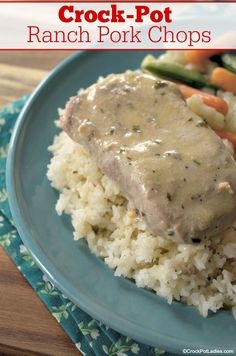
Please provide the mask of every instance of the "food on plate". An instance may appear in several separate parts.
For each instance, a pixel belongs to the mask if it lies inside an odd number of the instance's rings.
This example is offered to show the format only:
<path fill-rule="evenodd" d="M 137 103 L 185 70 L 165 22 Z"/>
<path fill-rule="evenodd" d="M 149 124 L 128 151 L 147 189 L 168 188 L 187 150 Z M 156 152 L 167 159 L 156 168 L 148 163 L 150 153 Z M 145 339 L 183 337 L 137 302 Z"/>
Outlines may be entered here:
<path fill-rule="evenodd" d="M 159 75 L 175 81 L 179 81 L 186 84 L 191 85 L 197 88 L 209 87 L 214 89 L 216 87 L 208 81 L 202 74 L 195 70 L 190 69 L 173 63 L 167 63 L 160 61 L 151 61 L 147 60 L 147 62 L 143 61 L 143 68 L 149 72 L 155 75 Z"/>
<path fill-rule="evenodd" d="M 142 63 L 143 72 L 139 71 L 120 74 L 111 74 L 69 100 L 64 111 L 60 109 L 60 119 L 57 124 L 65 131 L 56 136 L 50 150 L 53 154 L 47 174 L 51 183 L 60 193 L 56 208 L 59 215 L 65 212 L 71 216 L 75 240 L 85 238 L 91 251 L 101 258 L 119 275 L 133 279 L 138 286 L 152 290 L 170 302 L 174 299 L 197 307 L 203 316 L 207 316 L 209 310 L 214 312 L 223 307 L 229 307 L 236 317 L 236 236 L 235 213 L 236 167 L 233 148 L 236 143 L 236 98 L 232 92 L 225 92 L 212 83 L 212 74 L 216 67 L 222 66 L 222 60 L 209 56 L 195 64 L 187 60 L 185 52 L 166 52 L 158 58 L 147 56 Z M 218 54 L 221 59 L 225 54 Z"/>
<path fill-rule="evenodd" d="M 228 106 L 227 102 L 223 99 L 219 97 L 191 87 L 187 86 L 183 84 L 178 84 L 178 87 L 182 94 L 185 99 L 187 99 L 193 96 L 194 95 L 196 95 L 201 98 L 203 103 L 213 108 L 220 113 L 224 115 L 226 115 L 228 111 Z"/>
<path fill-rule="evenodd" d="M 115 182 L 124 195 L 130 200 L 146 222 L 152 234 L 159 234 L 170 236 L 176 241 L 189 242 L 197 238 L 201 240 L 224 230 L 233 223 L 236 218 L 236 164 L 231 154 L 222 141 L 205 123 L 205 122 L 188 108 L 175 84 L 161 80 L 146 74 L 133 72 L 122 74 L 113 74 L 93 85 L 69 101 L 61 121 L 62 127 L 74 141 L 83 145 L 97 161 L 99 166 L 106 175 Z M 228 189 L 221 189 L 222 184 L 227 185 Z"/>
<path fill-rule="evenodd" d="M 223 131 L 236 132 L 236 111 L 235 88 L 234 79 L 236 76 L 233 69 L 236 62 L 236 56 L 231 54 L 225 53 L 214 52 L 214 50 L 204 51 L 194 51 L 185 52 L 181 51 L 171 52 L 167 52 L 156 59 L 151 55 L 147 55 L 142 62 L 142 69 L 147 72 L 159 77 L 176 82 L 185 98 L 189 107 L 197 114 L 203 118 L 209 125 L 212 129 Z M 193 54 L 195 56 L 199 55 L 199 62 L 194 64 L 190 58 Z M 164 67 L 169 69 L 161 72 L 159 69 Z M 183 75 L 173 76 L 173 71 Z M 229 64 L 226 71 L 226 61 Z M 184 87 L 187 83 L 190 89 Z M 219 75 L 216 73 L 222 73 L 222 70 L 224 75 Z M 230 62 L 232 70 L 228 67 Z M 228 77 L 233 78 L 233 80 L 229 80 Z M 210 55 L 214 56 L 209 59 Z"/>
<path fill-rule="evenodd" d="M 235 149 L 236 149 L 236 133 L 223 131 L 216 130 L 217 135 L 223 139 L 226 139 L 232 143 Z"/>
<path fill-rule="evenodd" d="M 211 49 L 202 51 L 196 50 L 190 50 L 185 52 L 186 60 L 191 63 L 197 65 L 199 65 L 203 63 L 211 57 L 223 51 L 224 50 L 214 49 Z"/>
<path fill-rule="evenodd" d="M 233 73 L 225 68 L 217 67 L 212 71 L 211 78 L 211 82 L 226 91 L 233 92 L 231 93 L 236 94 L 236 74 Z"/>
<path fill-rule="evenodd" d="M 236 57 L 233 55 L 226 53 L 224 53 L 220 58 L 222 64 L 225 68 L 234 73 L 236 73 Z"/>

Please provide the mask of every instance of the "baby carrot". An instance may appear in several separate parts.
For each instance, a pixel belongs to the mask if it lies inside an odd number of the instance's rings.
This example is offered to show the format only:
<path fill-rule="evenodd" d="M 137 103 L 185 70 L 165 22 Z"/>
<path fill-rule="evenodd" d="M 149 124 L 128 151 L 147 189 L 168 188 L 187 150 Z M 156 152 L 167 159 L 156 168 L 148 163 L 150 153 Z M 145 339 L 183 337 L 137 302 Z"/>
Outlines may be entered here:
<path fill-rule="evenodd" d="M 193 88 L 185 85 L 179 84 L 177 84 L 184 98 L 186 99 L 194 95 L 196 95 L 200 96 L 204 104 L 213 108 L 224 115 L 226 115 L 228 110 L 228 106 L 227 102 L 223 99 L 221 98 Z"/>
<path fill-rule="evenodd" d="M 228 139 L 233 145 L 235 149 L 236 147 L 236 133 L 235 133 L 224 131 L 215 130 L 216 134 L 223 139 Z"/>
<path fill-rule="evenodd" d="M 214 49 L 211 49 L 207 50 L 189 50 L 185 52 L 185 56 L 187 61 L 190 63 L 197 65 L 201 65 L 203 63 L 212 56 L 225 51 L 223 50 L 217 49 L 219 50 Z"/>
<path fill-rule="evenodd" d="M 216 85 L 220 87 L 226 91 L 229 91 L 233 93 L 234 94 L 236 94 L 236 74 L 235 74 L 224 68 L 218 67 L 214 69 L 211 75 L 211 82 Z"/>

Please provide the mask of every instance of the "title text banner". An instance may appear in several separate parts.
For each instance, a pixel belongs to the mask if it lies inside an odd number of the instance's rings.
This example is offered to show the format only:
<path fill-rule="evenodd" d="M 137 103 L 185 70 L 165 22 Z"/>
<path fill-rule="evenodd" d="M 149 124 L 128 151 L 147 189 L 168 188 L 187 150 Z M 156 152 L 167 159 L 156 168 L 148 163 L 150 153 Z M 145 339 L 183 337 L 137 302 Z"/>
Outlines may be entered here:
<path fill-rule="evenodd" d="M 224 49 L 236 49 L 236 31 L 235 27 L 236 9 L 236 3 L 152 3 L 129 2 L 125 3 L 110 3 L 77 2 L 75 3 L 0 3 L 0 49 L 192 49 L 196 48 L 207 49 L 215 48 Z"/>

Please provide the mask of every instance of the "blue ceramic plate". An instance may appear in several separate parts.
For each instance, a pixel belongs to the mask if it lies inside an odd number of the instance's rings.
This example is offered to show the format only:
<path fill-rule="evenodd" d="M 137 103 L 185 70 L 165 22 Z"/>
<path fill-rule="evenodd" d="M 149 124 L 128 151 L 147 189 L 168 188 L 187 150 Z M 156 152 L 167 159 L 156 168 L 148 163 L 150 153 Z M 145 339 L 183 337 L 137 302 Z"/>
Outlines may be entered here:
<path fill-rule="evenodd" d="M 165 300 L 146 290 L 137 288 L 131 281 L 113 276 L 113 272 L 100 260 L 91 254 L 85 242 L 73 242 L 72 228 L 69 218 L 66 216 L 58 217 L 54 209 L 58 194 L 50 185 L 46 177 L 46 172 L 50 157 L 47 148 L 51 143 L 57 130 L 54 125 L 54 121 L 57 117 L 57 108 L 64 106 L 68 98 L 73 95 L 82 87 L 86 87 L 96 81 L 98 76 L 138 68 L 142 59 L 147 53 L 143 51 L 91 51 L 89 52 L 77 53 L 66 60 L 50 74 L 46 80 L 38 87 L 29 100 L 18 120 L 11 140 L 7 166 L 7 185 L 11 210 L 18 230 L 22 239 L 31 252 L 38 265 L 53 283 L 66 295 L 80 307 L 94 317 L 120 332 L 146 344 L 160 347 L 170 351 L 180 353 L 183 348 L 209 348 L 236 349 L 236 323 L 229 311 L 221 311 L 216 314 L 212 314 L 206 319 L 202 318 L 196 309 L 175 302 L 170 306 Z"/>

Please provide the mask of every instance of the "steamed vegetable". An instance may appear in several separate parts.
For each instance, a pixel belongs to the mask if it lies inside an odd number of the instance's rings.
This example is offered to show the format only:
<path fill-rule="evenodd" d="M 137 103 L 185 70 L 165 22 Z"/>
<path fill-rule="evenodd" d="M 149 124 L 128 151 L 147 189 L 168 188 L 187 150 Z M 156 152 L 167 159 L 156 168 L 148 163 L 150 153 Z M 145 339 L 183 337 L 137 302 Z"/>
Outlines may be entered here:
<path fill-rule="evenodd" d="M 228 54 L 226 53 L 221 56 L 222 65 L 227 69 L 234 73 L 236 73 L 236 56 L 234 55 Z"/>
<path fill-rule="evenodd" d="M 143 69 L 144 69 L 152 73 L 152 74 L 167 78 L 175 81 L 179 81 L 183 83 L 187 84 L 196 88 L 200 88 L 207 87 L 215 89 L 217 88 L 209 82 L 205 77 L 198 72 L 193 70 L 188 69 L 180 65 L 171 63 L 165 63 L 156 61 L 152 61 L 154 62 L 143 63 Z"/>
<path fill-rule="evenodd" d="M 235 74 L 224 68 L 218 67 L 212 71 L 211 77 L 211 81 L 213 84 L 218 86 L 223 89 L 223 90 L 233 92 L 231 93 L 236 94 L 236 74 Z"/>
<path fill-rule="evenodd" d="M 224 115 L 221 114 L 211 107 L 204 104 L 201 97 L 197 95 L 192 96 L 186 100 L 187 102 L 188 107 L 196 114 L 205 120 L 209 126 L 213 129 L 219 130 L 223 130 L 225 125 L 225 119 Z"/>
<path fill-rule="evenodd" d="M 185 54 L 187 62 L 191 63 L 195 65 L 200 65 L 202 64 L 212 56 L 224 51 L 225 50 L 215 49 L 211 49 L 207 50 L 201 50 L 203 51 L 197 50 L 190 50 L 185 52 Z"/>
<path fill-rule="evenodd" d="M 224 131 L 215 130 L 216 134 L 223 139 L 228 139 L 233 145 L 235 149 L 236 147 L 236 133 L 235 133 Z"/>
<path fill-rule="evenodd" d="M 223 99 L 221 98 L 207 93 L 193 88 L 182 84 L 177 84 L 181 92 L 185 99 L 187 99 L 192 96 L 195 95 L 199 96 L 202 100 L 204 104 L 213 108 L 220 113 L 224 115 L 226 115 L 228 110 L 228 106 L 227 102 Z"/>

